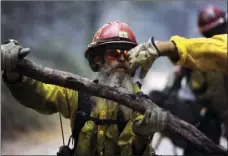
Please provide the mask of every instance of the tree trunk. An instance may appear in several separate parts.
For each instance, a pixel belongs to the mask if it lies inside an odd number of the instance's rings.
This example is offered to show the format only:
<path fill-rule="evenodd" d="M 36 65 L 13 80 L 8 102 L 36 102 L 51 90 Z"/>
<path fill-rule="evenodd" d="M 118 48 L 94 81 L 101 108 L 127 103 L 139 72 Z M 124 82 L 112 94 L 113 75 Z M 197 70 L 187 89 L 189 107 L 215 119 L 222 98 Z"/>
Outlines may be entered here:
<path fill-rule="evenodd" d="M 149 107 L 153 108 L 158 107 L 149 99 L 125 92 L 118 88 L 106 86 L 104 85 L 98 84 L 86 78 L 81 77 L 77 75 L 70 73 L 44 67 L 31 62 L 31 61 L 23 59 L 18 64 L 17 71 L 24 75 L 45 83 L 52 84 L 65 87 L 71 89 L 86 92 L 92 95 L 104 98 L 118 102 L 118 103 L 126 106 L 143 114 Z M 221 154 L 223 155 L 227 152 L 223 148 L 217 145 L 198 130 L 193 126 L 176 117 L 168 112 L 168 116 L 166 130 L 177 133 L 195 145 L 200 150 L 208 154 L 217 154 L 215 155 Z"/>

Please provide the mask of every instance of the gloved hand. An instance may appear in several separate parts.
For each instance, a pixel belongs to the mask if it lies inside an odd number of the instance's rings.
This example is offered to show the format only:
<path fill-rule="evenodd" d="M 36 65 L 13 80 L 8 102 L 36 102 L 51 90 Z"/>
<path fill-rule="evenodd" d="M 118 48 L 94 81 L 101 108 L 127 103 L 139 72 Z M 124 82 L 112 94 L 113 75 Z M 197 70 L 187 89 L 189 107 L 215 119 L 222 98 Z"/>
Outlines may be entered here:
<path fill-rule="evenodd" d="M 2 45 L 1 46 L 1 69 L 7 72 L 13 71 L 11 70 L 15 68 L 16 68 L 18 60 L 24 58 L 30 51 L 30 49 L 28 48 L 24 48 L 20 46 L 16 40 L 10 39 L 8 42 Z"/>
<path fill-rule="evenodd" d="M 144 116 L 143 120 L 140 120 L 134 123 L 133 127 L 133 131 L 137 134 L 141 135 L 147 137 L 145 136 L 150 136 L 157 132 L 164 130 L 165 127 L 167 122 L 167 112 L 163 111 L 161 108 L 157 107 L 153 108 L 148 108 L 145 113 Z"/>
<path fill-rule="evenodd" d="M 144 78 L 146 75 L 151 66 L 157 57 L 159 57 L 159 52 L 154 42 L 154 39 L 152 38 L 148 40 L 148 42 L 141 44 L 140 44 L 134 48 L 129 51 L 127 55 L 130 63 L 130 69 L 133 75 L 134 75 L 137 68 L 141 66 L 140 78 Z"/>

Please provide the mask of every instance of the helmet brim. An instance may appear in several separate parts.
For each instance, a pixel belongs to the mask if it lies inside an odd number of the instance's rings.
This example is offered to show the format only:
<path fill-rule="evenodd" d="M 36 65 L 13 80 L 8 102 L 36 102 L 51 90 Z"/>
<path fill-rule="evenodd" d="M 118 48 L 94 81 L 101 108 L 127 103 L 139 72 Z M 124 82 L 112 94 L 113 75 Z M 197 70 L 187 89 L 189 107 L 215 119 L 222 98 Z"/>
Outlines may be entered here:
<path fill-rule="evenodd" d="M 117 47 L 118 46 L 120 48 L 125 48 L 129 49 L 133 48 L 138 45 L 137 43 L 129 41 L 109 41 L 107 42 L 106 42 L 94 44 L 90 46 L 89 45 L 85 52 L 85 58 L 87 58 L 88 54 L 91 53 L 93 52 L 91 51 L 96 51 L 95 53 L 97 53 L 97 51 L 96 49 L 101 48 L 107 48 L 108 45 L 109 47 L 113 46 Z"/>

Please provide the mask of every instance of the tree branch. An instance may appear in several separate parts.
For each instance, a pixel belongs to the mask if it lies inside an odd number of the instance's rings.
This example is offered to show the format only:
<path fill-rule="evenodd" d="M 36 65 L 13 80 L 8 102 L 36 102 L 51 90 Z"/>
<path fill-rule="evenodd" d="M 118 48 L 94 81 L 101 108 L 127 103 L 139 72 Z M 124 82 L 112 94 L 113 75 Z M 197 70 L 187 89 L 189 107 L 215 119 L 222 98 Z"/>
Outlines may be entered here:
<path fill-rule="evenodd" d="M 104 98 L 118 102 L 118 103 L 126 106 L 143 114 L 149 107 L 153 108 L 158 106 L 148 99 L 143 97 L 140 97 L 134 94 L 130 94 L 119 89 L 120 88 L 111 87 L 95 83 L 90 80 L 71 73 L 61 71 L 41 66 L 34 63 L 28 60 L 22 59 L 18 64 L 17 71 L 24 75 L 45 83 L 57 85 L 62 86 L 67 88 L 81 91 L 86 92 L 94 96 L 98 96 Z M 210 154 L 216 154 L 216 155 L 220 154 L 225 155 L 226 151 L 221 147 L 217 145 L 198 130 L 193 126 L 176 117 L 168 112 L 167 126 L 166 127 L 167 131 L 173 132 L 177 133 L 182 136 L 190 142 L 194 144 L 197 148 L 205 153 Z"/>

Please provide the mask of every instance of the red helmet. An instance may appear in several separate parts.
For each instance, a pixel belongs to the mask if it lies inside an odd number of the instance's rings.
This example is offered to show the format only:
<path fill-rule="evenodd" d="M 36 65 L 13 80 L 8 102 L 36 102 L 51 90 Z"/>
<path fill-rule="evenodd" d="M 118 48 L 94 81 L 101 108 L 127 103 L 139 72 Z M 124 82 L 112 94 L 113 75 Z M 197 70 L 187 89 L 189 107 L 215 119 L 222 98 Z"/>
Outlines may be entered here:
<path fill-rule="evenodd" d="M 207 6 L 209 7 L 204 8 L 199 11 L 198 22 L 198 26 L 201 33 L 203 33 L 209 31 L 218 26 L 226 22 L 226 13 L 219 8 L 211 5 Z"/>
<path fill-rule="evenodd" d="M 85 56 L 88 61 L 89 61 L 90 67 L 91 67 L 93 71 L 97 71 L 99 69 L 98 65 L 95 64 L 93 60 L 93 56 L 103 55 L 104 53 L 104 48 L 108 45 L 115 45 L 123 47 L 130 49 L 138 45 L 137 44 L 136 38 L 133 32 L 126 23 L 123 23 L 119 21 L 114 21 L 105 24 L 97 31 L 93 38 L 92 43 L 88 45 L 87 49 L 85 52 Z"/>

